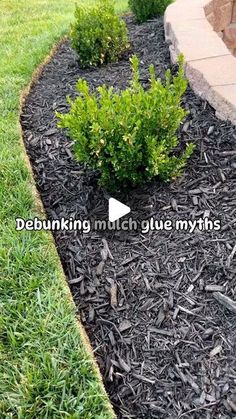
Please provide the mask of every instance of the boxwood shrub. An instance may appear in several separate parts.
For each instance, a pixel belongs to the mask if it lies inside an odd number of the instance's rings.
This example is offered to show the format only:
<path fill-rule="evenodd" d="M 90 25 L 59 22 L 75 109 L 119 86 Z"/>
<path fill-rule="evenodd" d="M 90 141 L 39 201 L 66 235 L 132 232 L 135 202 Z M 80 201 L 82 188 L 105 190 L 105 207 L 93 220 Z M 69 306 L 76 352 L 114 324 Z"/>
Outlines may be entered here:
<path fill-rule="evenodd" d="M 105 63 L 117 61 L 121 55 L 123 51 L 127 49 L 129 45 L 128 38 L 128 30 L 125 23 L 115 12 L 114 4 L 112 0 L 98 0 L 95 5 L 91 6 L 76 5 L 75 21 L 71 29 L 71 35 L 72 47 L 78 52 L 80 63 L 82 67 L 97 66 Z"/>
<path fill-rule="evenodd" d="M 140 23 L 142 23 L 146 21 L 151 18 L 161 15 L 165 12 L 166 8 L 173 0 L 129 0 L 129 6 L 136 17 L 137 21 Z"/>
<path fill-rule="evenodd" d="M 139 70 L 139 59 L 134 55 L 131 59 L 133 78 L 127 89 L 120 92 L 115 91 L 113 87 L 102 86 L 97 88 L 97 92 L 90 92 L 87 82 L 81 79 L 77 83 L 77 89 L 79 96 L 73 101 L 68 98 L 71 108 L 67 114 L 56 114 L 59 118 L 59 127 L 67 128 L 70 136 L 74 141 L 74 154 L 78 161 L 86 163 L 90 168 L 99 169 L 101 176 L 101 184 L 111 191 L 131 186 L 140 185 L 156 176 L 165 181 L 176 178 L 181 172 L 193 150 L 193 144 L 188 144 L 184 151 L 176 153 L 176 148 L 178 141 L 176 133 L 187 112 L 181 107 L 181 98 L 187 88 L 187 82 L 184 75 L 184 67 L 183 58 L 179 58 L 179 69 L 176 75 L 172 77 L 169 69 L 166 73 L 165 83 L 163 84 L 160 79 L 156 79 L 154 66 L 150 65 L 150 86 L 146 91 L 140 83 Z"/>

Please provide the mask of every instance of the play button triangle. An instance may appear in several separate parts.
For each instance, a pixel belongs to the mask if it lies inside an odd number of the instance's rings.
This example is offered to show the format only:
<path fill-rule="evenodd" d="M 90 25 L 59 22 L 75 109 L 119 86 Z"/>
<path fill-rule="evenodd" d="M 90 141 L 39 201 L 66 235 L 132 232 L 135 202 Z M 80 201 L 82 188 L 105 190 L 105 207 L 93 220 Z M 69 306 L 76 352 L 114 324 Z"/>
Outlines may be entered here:
<path fill-rule="evenodd" d="M 110 222 L 114 222 L 121 218 L 129 213 L 130 213 L 131 209 L 130 208 L 119 201 L 113 198 L 110 198 L 109 201 L 109 220 Z"/>

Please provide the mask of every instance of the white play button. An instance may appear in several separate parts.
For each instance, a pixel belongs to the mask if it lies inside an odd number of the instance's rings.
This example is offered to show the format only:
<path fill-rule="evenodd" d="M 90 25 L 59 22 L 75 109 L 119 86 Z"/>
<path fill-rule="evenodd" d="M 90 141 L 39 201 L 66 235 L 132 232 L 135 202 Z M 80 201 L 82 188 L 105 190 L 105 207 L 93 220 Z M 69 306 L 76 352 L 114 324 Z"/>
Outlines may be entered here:
<path fill-rule="evenodd" d="M 121 218 L 122 217 L 128 214 L 131 210 L 130 208 L 119 201 L 113 198 L 110 198 L 109 201 L 109 220 L 110 222 L 114 222 Z"/>

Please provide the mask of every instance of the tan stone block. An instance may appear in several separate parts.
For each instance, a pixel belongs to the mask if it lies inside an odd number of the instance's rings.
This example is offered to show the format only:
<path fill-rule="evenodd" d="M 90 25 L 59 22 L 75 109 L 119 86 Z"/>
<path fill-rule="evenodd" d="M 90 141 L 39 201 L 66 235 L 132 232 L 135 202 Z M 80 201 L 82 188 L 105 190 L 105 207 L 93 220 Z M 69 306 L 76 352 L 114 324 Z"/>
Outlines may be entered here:
<path fill-rule="evenodd" d="M 213 0 L 211 1 L 207 4 L 204 6 L 204 11 L 206 16 L 207 16 L 212 13 L 213 13 L 214 10 L 213 5 Z"/>
<path fill-rule="evenodd" d="M 170 36 L 169 38 L 170 28 L 170 24 L 169 22 L 165 22 L 164 20 L 164 27 L 165 35 L 165 39 L 168 43 Z"/>
<path fill-rule="evenodd" d="M 233 3 L 234 0 L 213 0 L 213 4 L 214 10 L 218 9 L 226 4 L 230 2 Z"/>
<path fill-rule="evenodd" d="M 205 17 L 205 15 L 202 1 L 196 0 L 177 0 L 177 1 L 171 4 L 166 10 L 164 19 L 166 22 L 173 21 L 182 21 L 192 19 L 200 19 Z"/>
<path fill-rule="evenodd" d="M 236 23 L 233 24 L 232 24 L 227 28 L 226 28 L 224 32 L 224 36 L 223 39 L 228 48 L 232 49 L 233 51 L 236 47 Z"/>
<path fill-rule="evenodd" d="M 193 68 L 192 66 L 192 62 L 186 64 L 185 74 L 192 88 L 198 95 L 204 99 L 205 98 L 210 87 L 206 82 L 204 79 L 203 74 L 199 71 Z"/>
<path fill-rule="evenodd" d="M 189 61 L 224 55 L 228 55 L 228 50 L 226 46 L 219 38 L 217 34 L 213 31 L 211 26 L 206 19 L 198 19 L 200 20 L 195 20 L 183 22 L 173 22 L 170 26 L 170 37 L 171 41 L 175 48 L 177 53 L 182 52 L 184 55 L 186 61 Z"/>
<path fill-rule="evenodd" d="M 232 17 L 232 23 L 236 23 L 236 2 L 235 0 L 233 4 Z"/>
<path fill-rule="evenodd" d="M 216 17 L 214 12 L 211 13 L 206 16 L 206 17 L 208 21 L 212 27 L 212 28 L 216 27 Z"/>
<path fill-rule="evenodd" d="M 217 111 L 217 116 L 225 120 L 229 120 L 235 124 L 236 124 L 236 85 L 232 85 L 228 85 L 218 86 L 213 87 L 209 90 L 206 98 L 209 102 Z"/>
<path fill-rule="evenodd" d="M 215 18 L 214 29 L 214 30 L 218 32 L 223 30 L 228 26 L 230 25 L 232 17 L 232 2 L 230 1 L 231 2 L 228 1 L 227 3 L 219 7 L 214 7 Z"/>
<path fill-rule="evenodd" d="M 171 43 L 170 47 L 171 61 L 176 63 L 177 57 L 180 52 L 184 54 L 186 63 L 185 68 L 186 74 L 194 90 L 214 107 L 218 116 L 223 119 L 228 119 L 236 124 L 236 58 L 230 53 L 222 39 L 223 34 L 222 31 L 227 29 L 224 35 L 225 37 L 230 35 L 230 39 L 235 35 L 231 25 L 233 0 L 214 0 L 213 6 L 208 0 L 176 0 L 176 2 L 169 6 L 165 15 L 165 29 L 167 40 Z M 214 32 L 209 20 L 213 23 L 218 32 Z M 199 10 L 199 5 L 204 12 L 204 18 Z M 215 21 L 213 11 L 215 11 L 217 19 Z M 231 49 L 236 56 L 236 48 Z M 208 16 L 209 21 L 206 19 L 205 12 Z"/>
<path fill-rule="evenodd" d="M 169 46 L 170 56 L 171 62 L 174 64 L 176 64 L 178 60 L 178 55 L 177 50 L 173 47 L 175 46 L 171 45 Z"/>
<path fill-rule="evenodd" d="M 204 60 L 193 61 L 187 64 L 186 69 L 186 73 L 187 77 L 191 79 L 195 84 L 199 82 L 200 78 L 203 85 L 207 85 L 207 89 L 213 86 L 228 84 L 236 84 L 236 60 L 230 53 L 226 56 L 222 56 L 209 58 Z M 199 84 L 199 89 L 207 90 Z M 199 76 L 202 75 L 202 77 Z"/>

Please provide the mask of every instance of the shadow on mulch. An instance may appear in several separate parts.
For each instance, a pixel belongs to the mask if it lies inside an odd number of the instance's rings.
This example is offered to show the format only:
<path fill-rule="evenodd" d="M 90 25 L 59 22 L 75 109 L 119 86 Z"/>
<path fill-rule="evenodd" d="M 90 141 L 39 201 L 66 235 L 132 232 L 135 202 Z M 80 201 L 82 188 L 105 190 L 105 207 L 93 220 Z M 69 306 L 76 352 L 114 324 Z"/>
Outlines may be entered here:
<path fill-rule="evenodd" d="M 155 181 L 143 188 L 130 191 L 128 196 L 117 196 L 132 208 L 132 218 L 183 219 L 197 219 L 204 216 L 221 220 L 222 231 L 197 231 L 193 233 L 176 231 L 152 231 L 148 233 L 111 231 L 82 234 L 78 232 L 58 232 L 54 234 L 58 250 L 64 266 L 75 302 L 91 341 L 104 378 L 105 385 L 118 416 L 124 418 L 233 418 L 236 413 L 236 376 L 235 315 L 217 302 L 211 290 L 219 290 L 232 299 L 236 300 L 236 259 L 234 255 L 236 239 L 235 229 L 236 219 L 236 128 L 229 123 L 217 119 L 212 108 L 193 93 L 189 87 L 182 103 L 190 112 L 179 133 L 182 143 L 192 140 L 197 148 L 183 176 L 173 183 L 165 185 Z M 67 112 L 66 95 L 75 96 L 75 84 L 79 77 L 85 78 L 93 89 L 104 82 L 120 89 L 125 88 L 131 76 L 129 59 L 127 55 L 117 64 L 90 70 L 81 70 L 69 43 L 65 42 L 45 69 L 28 97 L 21 116 L 25 142 L 32 164 L 37 184 L 49 218 L 73 217 L 86 219 L 107 218 L 107 194 L 97 186 L 97 174 L 74 161 L 71 152 L 71 143 L 62 130 L 58 129 L 54 111 Z M 162 18 L 137 27 L 129 17 L 128 22 L 133 51 L 141 58 L 141 76 L 143 83 L 148 83 L 148 66 L 155 63 L 160 78 L 170 65 L 168 46 L 164 41 Z"/>

